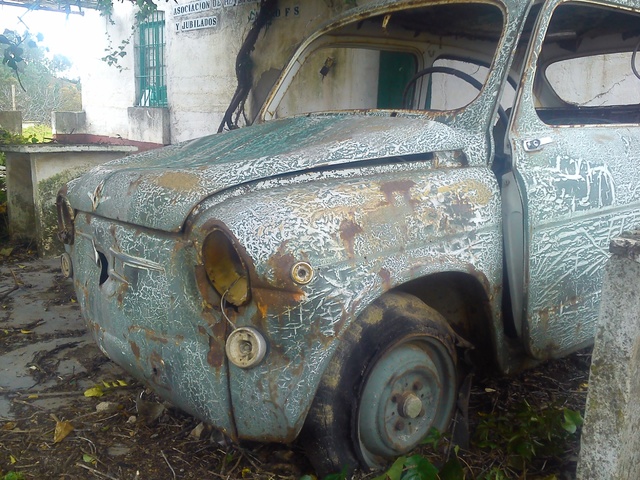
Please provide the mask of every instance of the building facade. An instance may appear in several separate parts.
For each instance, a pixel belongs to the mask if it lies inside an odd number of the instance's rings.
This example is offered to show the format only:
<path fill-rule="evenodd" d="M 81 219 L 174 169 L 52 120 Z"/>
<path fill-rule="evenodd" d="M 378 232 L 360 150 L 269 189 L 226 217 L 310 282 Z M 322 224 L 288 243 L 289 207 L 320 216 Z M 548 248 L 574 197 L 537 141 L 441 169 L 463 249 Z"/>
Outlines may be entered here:
<path fill-rule="evenodd" d="M 112 22 L 94 12 L 87 13 L 86 19 L 96 24 L 96 35 L 91 56 L 81 67 L 83 94 L 84 126 L 58 128 L 57 133 L 79 133 L 156 144 L 170 144 L 217 132 L 237 85 L 236 57 L 259 11 L 260 0 L 180 0 L 176 2 L 158 2 L 158 11 L 139 19 L 137 7 L 127 2 L 115 2 Z M 304 3 L 299 0 L 281 0 L 271 21 L 260 33 L 252 53 L 253 71 L 253 87 L 245 106 L 244 115 L 251 121 L 286 62 L 297 46 L 308 33 L 332 16 L 353 6 L 346 0 L 322 0 Z"/>

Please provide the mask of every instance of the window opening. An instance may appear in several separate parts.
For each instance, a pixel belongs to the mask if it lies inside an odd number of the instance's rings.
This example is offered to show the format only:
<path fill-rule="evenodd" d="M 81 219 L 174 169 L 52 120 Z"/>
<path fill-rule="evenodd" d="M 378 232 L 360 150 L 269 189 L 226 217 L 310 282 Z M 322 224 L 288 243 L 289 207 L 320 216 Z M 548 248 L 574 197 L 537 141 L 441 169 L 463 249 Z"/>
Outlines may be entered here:
<path fill-rule="evenodd" d="M 566 3 L 557 7 L 553 14 L 539 58 L 535 88 L 537 113 L 541 120 L 550 125 L 567 125 L 640 123 L 640 81 L 633 72 L 633 53 L 640 39 L 640 16 L 631 12 L 580 3 Z"/>
<path fill-rule="evenodd" d="M 138 68 L 137 75 L 137 106 L 154 107 L 167 107 L 166 77 L 165 52 L 165 41 L 164 32 L 165 28 L 164 11 L 155 11 L 146 17 L 139 25 L 139 33 L 137 49 Z"/>

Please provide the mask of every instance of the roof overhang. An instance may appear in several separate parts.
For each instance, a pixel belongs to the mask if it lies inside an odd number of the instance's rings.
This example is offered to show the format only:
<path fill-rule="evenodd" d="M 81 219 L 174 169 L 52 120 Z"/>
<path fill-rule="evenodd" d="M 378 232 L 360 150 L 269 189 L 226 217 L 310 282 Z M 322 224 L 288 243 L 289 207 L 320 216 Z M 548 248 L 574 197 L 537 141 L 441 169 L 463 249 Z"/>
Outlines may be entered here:
<path fill-rule="evenodd" d="M 36 10 L 57 12 L 67 14 L 76 14 L 83 15 L 85 9 L 97 9 L 98 4 L 97 0 L 0 0 L 0 5 L 5 5 L 19 7 L 34 11 Z"/>

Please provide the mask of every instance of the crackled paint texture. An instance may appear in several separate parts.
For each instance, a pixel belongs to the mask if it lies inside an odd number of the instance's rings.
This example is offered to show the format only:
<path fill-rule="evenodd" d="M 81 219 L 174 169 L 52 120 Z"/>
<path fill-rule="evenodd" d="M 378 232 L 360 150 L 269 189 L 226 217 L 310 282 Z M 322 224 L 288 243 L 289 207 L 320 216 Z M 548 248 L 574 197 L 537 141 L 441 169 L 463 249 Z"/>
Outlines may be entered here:
<path fill-rule="evenodd" d="M 505 371 L 523 366 L 522 345 L 535 359 L 561 355 L 590 341 L 599 297 L 600 267 L 606 257 L 606 238 L 638 221 L 638 132 L 635 126 L 552 127 L 541 122 L 535 113 L 531 76 L 524 78 L 512 136 L 516 175 L 523 197 L 526 233 L 527 300 L 522 339 L 505 339 L 501 305 L 503 271 L 501 195 L 495 174 L 489 169 L 494 144 L 490 135 L 499 95 L 529 3 L 510 1 L 500 5 L 505 17 L 504 29 L 486 85 L 469 107 L 453 112 L 402 112 L 380 111 L 331 112 L 274 121 L 149 152 L 102 166 L 68 185 L 68 198 L 76 212 L 74 245 L 67 247 L 73 258 L 77 294 L 96 339 L 108 355 L 179 406 L 237 438 L 288 442 L 297 436 L 323 374 L 342 336 L 364 309 L 385 292 L 442 272 L 454 272 L 478 287 L 486 301 L 487 324 L 499 366 Z M 245 305 L 225 308 L 209 281 L 201 258 L 204 241 L 215 228 L 231 238 L 248 273 L 250 299 Z M 269 347 L 265 360 L 251 369 L 240 369 L 227 361 L 223 347 L 231 328 L 251 325 L 263 334 Z M 422 2 L 382 0 L 354 10 L 335 25 L 358 19 L 370 9 L 376 13 Z M 290 273 L 294 263 L 307 261 L 315 271 L 311 283 L 296 285 Z M 521 143 L 532 138 L 551 138 L 541 151 L 525 152 Z"/>
<path fill-rule="evenodd" d="M 132 226 L 121 225 L 85 214 L 76 217 L 74 250 L 75 286 L 80 304 L 98 344 L 111 358 L 180 407 L 196 416 L 207 419 L 230 435 L 234 434 L 230 413 L 227 385 L 227 375 L 222 354 L 214 357 L 210 354 L 211 348 L 223 353 L 225 325 L 218 320 L 203 314 L 201 300 L 193 270 L 196 261 L 189 243 L 176 236 L 153 234 Z M 96 257 L 96 247 L 107 260 L 110 268 L 108 279 L 101 284 L 100 273 L 104 260 Z"/>
<path fill-rule="evenodd" d="M 397 156 L 415 155 L 434 149 L 463 151 L 469 160 L 479 164 L 481 157 L 482 137 L 453 130 L 442 124 L 417 116 L 391 119 L 382 117 L 355 117 L 351 115 L 301 117 L 272 122 L 249 129 L 242 129 L 220 135 L 211 136 L 139 155 L 126 160 L 113 162 L 70 184 L 68 193 L 89 192 L 77 195 L 78 209 L 135 224 L 168 231 L 179 230 L 193 206 L 212 194 L 231 186 L 273 176 L 327 166 L 338 166 L 352 162 Z"/>
<path fill-rule="evenodd" d="M 542 122 L 534 108 L 533 82 L 536 70 L 532 68 L 525 77 L 520 106 L 516 106 L 513 145 L 516 169 L 525 199 L 526 217 L 526 240 L 530 248 L 524 262 L 529 268 L 525 326 L 526 346 L 532 355 L 541 359 L 561 356 L 592 342 L 597 319 L 604 264 L 609 257 L 608 240 L 640 225 L 640 188 L 637 180 L 640 176 L 640 128 L 634 125 L 551 126 Z M 526 152 L 522 146 L 525 141 L 536 138 L 550 141 L 540 151 Z M 558 2 L 547 3 L 541 15 L 546 26 Z M 542 31 L 533 52 L 532 63 L 541 47 Z"/>
<path fill-rule="evenodd" d="M 281 426 L 283 435 L 289 436 L 306 409 L 322 372 L 335 346 L 333 341 L 363 308 L 385 291 L 412 279 L 440 271 L 485 272 L 492 284 L 499 282 L 501 259 L 498 195 L 488 171 L 480 168 L 427 169 L 423 167 L 386 172 L 373 169 L 368 176 L 359 171 L 350 178 L 340 174 L 308 182 L 306 175 L 291 184 L 238 196 L 206 211 L 220 220 L 239 238 L 255 265 L 257 275 L 271 285 L 286 284 L 291 268 L 296 261 L 308 261 L 316 271 L 316 279 L 301 290 L 302 299 L 273 314 L 269 295 L 261 305 L 261 293 L 254 290 L 258 311 L 265 309 L 269 315 L 249 318 L 245 315 L 237 319 L 239 324 L 257 325 L 276 345 L 266 362 L 251 370 L 231 369 L 231 390 L 239 434 L 251 438 L 264 438 L 275 433 L 257 425 Z M 296 285 L 290 284 L 284 288 L 290 292 Z"/>

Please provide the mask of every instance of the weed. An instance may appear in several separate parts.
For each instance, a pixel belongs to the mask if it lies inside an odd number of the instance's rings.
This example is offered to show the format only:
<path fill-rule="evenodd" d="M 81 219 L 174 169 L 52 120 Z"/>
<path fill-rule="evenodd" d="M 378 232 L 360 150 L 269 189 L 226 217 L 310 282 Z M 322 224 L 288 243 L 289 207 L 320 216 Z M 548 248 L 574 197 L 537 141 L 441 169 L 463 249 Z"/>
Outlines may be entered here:
<path fill-rule="evenodd" d="M 466 452 L 450 444 L 448 437 L 432 429 L 422 443 L 434 451 L 442 451 L 448 444 L 448 458 L 439 468 L 423 455 L 403 456 L 398 458 L 387 471 L 371 480 L 508 480 L 514 478 L 526 478 L 526 471 L 534 461 L 560 457 L 564 452 L 567 441 L 576 433 L 583 422 L 580 412 L 568 409 L 551 406 L 539 409 L 533 408 L 528 402 L 523 401 L 507 411 L 500 411 L 489 413 L 479 413 L 481 420 L 475 430 L 475 446 L 483 450 L 488 450 L 489 455 L 497 459 L 488 469 L 474 473 L 464 459 Z M 329 480 L 338 480 L 342 478 L 337 474 Z M 553 475 L 547 478 L 557 478 Z"/>
<path fill-rule="evenodd" d="M 582 424 L 582 418 L 579 412 L 551 406 L 543 409 L 534 409 L 528 402 L 524 401 L 510 410 L 499 415 L 493 414 L 479 413 L 482 418 L 476 429 L 475 440 L 477 446 L 501 454 L 507 458 L 508 466 L 518 471 L 524 471 L 534 458 L 539 457 L 547 458 L 560 456 L 564 450 L 564 446 L 569 436 L 575 434 L 577 430 Z"/>
<path fill-rule="evenodd" d="M 25 480 L 25 478 L 23 474 L 19 472 L 11 471 L 2 476 L 1 480 Z"/>

